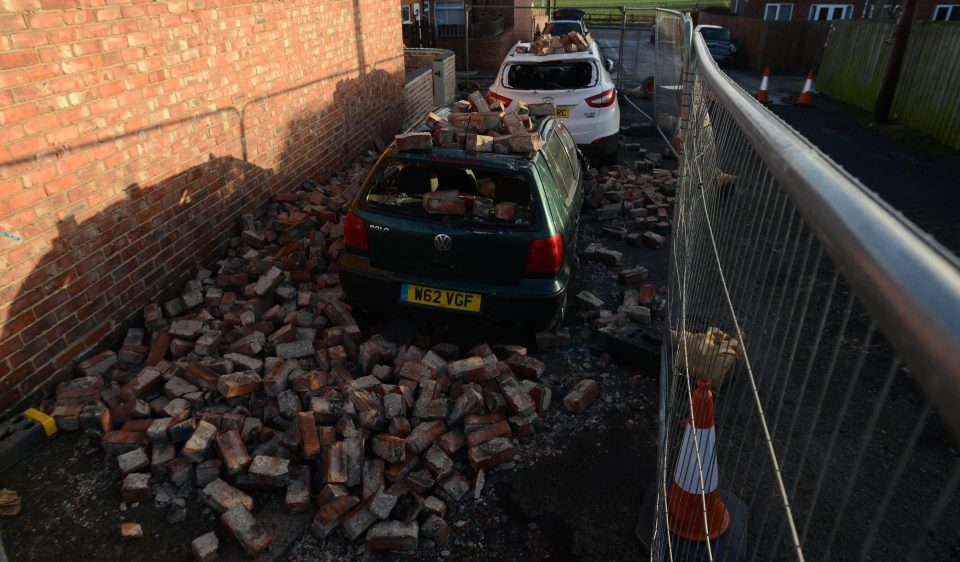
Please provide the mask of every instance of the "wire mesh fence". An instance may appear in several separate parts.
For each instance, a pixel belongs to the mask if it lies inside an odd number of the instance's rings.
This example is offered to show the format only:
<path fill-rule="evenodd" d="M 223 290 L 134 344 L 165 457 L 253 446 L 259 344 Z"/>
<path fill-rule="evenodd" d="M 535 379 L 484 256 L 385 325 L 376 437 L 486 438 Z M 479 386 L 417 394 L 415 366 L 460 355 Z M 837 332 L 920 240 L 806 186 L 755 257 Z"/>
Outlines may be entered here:
<path fill-rule="evenodd" d="M 679 133 L 681 110 L 683 71 L 686 67 L 688 50 L 687 43 L 689 19 L 676 12 L 665 10 L 656 10 L 656 24 L 653 34 L 655 49 L 654 65 L 655 75 L 653 95 L 654 101 L 654 123 L 665 138 L 672 139 Z"/>
<path fill-rule="evenodd" d="M 960 267 L 956 258 L 930 241 L 720 73 L 700 38 L 694 38 L 679 103 L 683 111 L 680 187 L 676 196 L 669 299 L 670 337 L 663 378 L 663 431 L 650 559 L 771 560 L 956 560 L 960 551 L 960 415 Z M 658 28 L 660 23 L 676 30 L 674 20 L 658 18 L 657 43 L 669 35 L 679 50 L 683 39 Z M 658 117 L 669 102 L 658 97 Z"/>

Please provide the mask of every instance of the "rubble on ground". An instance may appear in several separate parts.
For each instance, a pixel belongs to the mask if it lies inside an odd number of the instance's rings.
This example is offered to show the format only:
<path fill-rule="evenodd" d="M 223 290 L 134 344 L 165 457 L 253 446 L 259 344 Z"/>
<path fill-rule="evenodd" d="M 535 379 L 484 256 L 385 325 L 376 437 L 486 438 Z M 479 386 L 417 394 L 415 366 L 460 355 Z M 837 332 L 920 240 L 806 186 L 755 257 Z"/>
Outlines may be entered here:
<path fill-rule="evenodd" d="M 322 185 L 307 181 L 294 193 L 277 195 L 262 220 L 244 214 L 240 234 L 230 240 L 227 255 L 211 270 L 201 268 L 178 297 L 144 307 L 142 328 L 130 328 L 121 348 L 98 353 L 77 365 L 77 378 L 61 383 L 42 409 L 53 414 L 61 430 L 81 430 L 101 443 L 107 464 L 121 473 L 123 502 L 154 502 L 172 525 L 183 521 L 194 498 L 219 515 L 221 527 L 251 556 L 270 548 L 272 536 L 257 520 L 253 492 L 282 492 L 288 512 L 317 511 L 309 530 L 321 540 L 339 530 L 351 540 L 363 539 L 369 551 L 415 549 L 421 539 L 442 545 L 451 531 L 442 517 L 467 495 L 478 496 L 488 473 L 513 466 L 519 438 L 534 435 L 551 403 L 552 389 L 542 381 L 546 367 L 522 346 L 479 344 L 467 351 L 445 342 L 428 348 L 394 343 L 377 334 L 364 335 L 331 267 L 344 247 L 342 218 L 374 159 L 374 154 Z M 198 561 L 216 558 L 220 539 L 210 533 L 194 538 L 191 546 Z M 595 382 L 572 398 L 568 410 L 582 412 L 600 391 Z M 123 540 L 143 538 L 141 525 L 130 521 L 120 527 Z M 569 342 L 569 334 L 556 334 L 553 343 Z"/>
<path fill-rule="evenodd" d="M 522 45 L 518 46 L 516 50 L 516 54 L 531 54 L 540 56 L 579 52 L 587 51 L 592 40 L 590 33 L 583 35 L 575 31 L 568 32 L 568 33 L 556 36 L 546 33 L 541 34 L 537 39 L 530 43 L 529 47 Z"/>

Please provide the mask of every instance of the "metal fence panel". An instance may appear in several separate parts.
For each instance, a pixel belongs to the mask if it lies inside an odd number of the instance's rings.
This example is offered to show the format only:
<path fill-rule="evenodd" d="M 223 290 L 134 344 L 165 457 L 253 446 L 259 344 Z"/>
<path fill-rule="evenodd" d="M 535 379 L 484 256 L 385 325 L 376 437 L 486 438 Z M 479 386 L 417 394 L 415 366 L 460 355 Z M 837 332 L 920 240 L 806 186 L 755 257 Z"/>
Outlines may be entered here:
<path fill-rule="evenodd" d="M 684 505 L 675 493 L 678 467 L 696 467 L 695 477 L 680 484 L 709 492 L 712 475 L 711 459 L 716 457 L 719 487 L 727 496 L 729 521 L 745 521 L 745 558 L 752 560 L 955 559 L 960 546 L 960 456 L 957 445 L 960 427 L 960 267 L 958 260 L 916 229 L 739 88 L 716 68 L 700 37 L 696 36 L 684 84 L 680 188 L 676 199 L 669 298 L 670 337 L 662 392 L 665 400 L 656 518 L 650 559 L 738 559 L 726 549 L 733 533 L 703 542 L 680 540 L 675 534 L 687 510 L 709 530 L 717 530 L 705 496 Z M 712 381 L 716 440 L 686 427 L 707 417 L 693 399 L 699 378 Z"/>

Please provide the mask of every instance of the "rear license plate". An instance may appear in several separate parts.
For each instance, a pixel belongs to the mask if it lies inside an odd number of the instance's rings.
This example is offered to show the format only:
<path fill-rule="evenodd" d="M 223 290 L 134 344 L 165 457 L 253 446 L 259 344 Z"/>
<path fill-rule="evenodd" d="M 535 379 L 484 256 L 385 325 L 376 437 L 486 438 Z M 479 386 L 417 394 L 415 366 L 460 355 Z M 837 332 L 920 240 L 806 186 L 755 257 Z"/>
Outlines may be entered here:
<path fill-rule="evenodd" d="M 556 110 L 556 116 L 562 118 L 568 118 L 570 115 L 570 108 L 568 107 L 558 107 Z"/>
<path fill-rule="evenodd" d="M 416 304 L 469 312 L 480 312 L 481 295 L 470 293 L 440 289 L 404 283 L 401 286 L 400 301 Z"/>

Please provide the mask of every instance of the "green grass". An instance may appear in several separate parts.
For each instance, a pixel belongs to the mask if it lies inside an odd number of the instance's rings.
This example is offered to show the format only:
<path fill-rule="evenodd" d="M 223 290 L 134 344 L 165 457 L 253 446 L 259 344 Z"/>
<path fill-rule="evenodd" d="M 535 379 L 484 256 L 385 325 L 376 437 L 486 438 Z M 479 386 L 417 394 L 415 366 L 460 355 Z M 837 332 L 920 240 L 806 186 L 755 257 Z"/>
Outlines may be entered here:
<path fill-rule="evenodd" d="M 560 7 L 576 7 L 588 10 L 592 8 L 618 8 L 622 6 L 672 9 L 680 11 L 692 11 L 696 9 L 715 8 L 729 8 L 729 1 L 721 0 L 708 0 L 700 2 L 693 0 L 624 0 L 620 1 L 612 0 L 551 0 L 551 8 Z M 540 0 L 538 5 L 543 7 L 547 6 L 544 0 Z"/>

